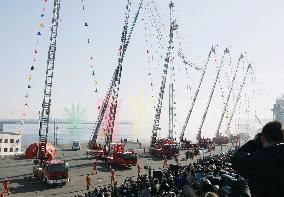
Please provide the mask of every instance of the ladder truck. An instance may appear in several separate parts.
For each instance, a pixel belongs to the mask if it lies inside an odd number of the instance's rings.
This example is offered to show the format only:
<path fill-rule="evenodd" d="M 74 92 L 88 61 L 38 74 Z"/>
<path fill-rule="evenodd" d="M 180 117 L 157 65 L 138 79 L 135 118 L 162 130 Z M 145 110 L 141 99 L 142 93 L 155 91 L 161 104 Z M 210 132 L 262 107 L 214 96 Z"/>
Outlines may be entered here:
<path fill-rule="evenodd" d="M 185 122 L 183 126 L 182 131 L 180 135 L 180 140 L 181 148 L 183 149 L 187 149 L 197 147 L 196 144 L 191 144 L 193 143 L 185 138 L 184 139 L 185 131 L 186 129 L 190 118 L 196 101 L 199 94 L 200 89 L 205 75 L 207 70 L 208 65 L 211 58 L 212 54 L 215 54 L 215 48 L 213 45 L 209 53 L 207 60 L 203 69 L 202 70 L 202 74 L 196 91 L 195 92 L 191 105 L 186 118 Z M 184 63 L 188 65 L 193 65 L 191 64 L 184 60 Z M 184 57 L 181 58 L 184 59 Z"/>
<path fill-rule="evenodd" d="M 172 20 L 172 14 L 174 6 L 174 2 L 170 2 L 169 6 L 170 10 L 170 29 L 168 46 L 165 61 L 161 85 L 158 99 L 158 103 L 156 109 L 155 117 L 152 132 L 152 136 L 149 151 L 152 155 L 160 157 L 165 156 L 169 158 L 178 154 L 179 154 L 179 150 L 177 144 L 173 138 L 173 87 L 173 83 L 169 83 L 169 131 L 168 138 L 164 139 L 158 139 L 157 134 L 158 130 L 160 130 L 159 124 L 160 120 L 161 113 L 164 95 L 167 79 L 168 70 L 170 66 L 170 61 L 173 47 L 173 43 L 174 31 L 177 30 L 178 26 L 175 20 Z"/>
<path fill-rule="evenodd" d="M 60 6 L 61 0 L 54 0 L 53 16 L 52 21 L 50 41 L 50 46 L 49 46 L 47 63 L 44 93 L 40 118 L 39 137 L 39 141 L 37 145 L 37 159 L 33 168 L 33 174 L 35 178 L 48 184 L 64 184 L 69 181 L 68 174 L 69 164 L 65 161 L 60 160 L 54 158 L 56 154 L 52 154 L 47 147 L 48 143 L 48 134 L 49 118 L 51 106 L 51 96 L 53 81 L 53 75 L 55 58 L 56 48 L 56 42 L 58 26 Z"/>
<path fill-rule="evenodd" d="M 126 166 L 128 167 L 137 165 L 137 157 L 134 151 L 128 151 L 124 149 L 124 145 L 121 143 L 113 143 L 113 132 L 116 115 L 117 106 L 118 102 L 118 95 L 120 87 L 120 83 L 122 74 L 122 66 L 125 55 L 136 23 L 141 9 L 143 4 L 143 0 L 140 1 L 138 9 L 135 15 L 129 32 L 129 17 L 131 1 L 129 0 L 126 7 L 125 19 L 121 39 L 121 44 L 119 48 L 118 61 L 118 65 L 115 70 L 108 90 L 104 99 L 100 110 L 98 116 L 97 120 L 94 126 L 93 133 L 89 142 L 88 146 L 90 150 L 89 153 L 100 159 L 104 160 L 108 163 L 121 166 Z M 105 131 L 106 141 L 105 145 L 97 143 L 98 133 L 102 125 L 105 116 L 108 116 L 108 119 Z M 108 107 L 110 113 L 106 114 Z"/>
<path fill-rule="evenodd" d="M 250 70 L 252 69 L 251 64 L 248 64 L 245 74 L 241 83 L 241 85 L 238 93 L 237 98 L 234 104 L 233 109 L 228 121 L 227 127 L 225 132 L 229 135 L 229 139 L 232 143 L 236 142 L 234 143 L 240 142 L 240 136 L 238 135 L 233 135 L 230 131 L 231 122 L 235 113 L 236 109 L 237 106 L 239 101 L 241 98 L 243 88 L 246 83 L 246 80 Z"/>
<path fill-rule="evenodd" d="M 211 140 L 202 138 L 201 136 L 201 132 L 206 118 L 207 116 L 208 110 L 210 106 L 215 90 L 223 64 L 223 62 L 225 55 L 230 53 L 229 49 L 227 47 L 224 51 L 221 61 L 220 65 L 217 69 L 217 73 L 215 78 L 213 86 L 210 93 L 209 99 L 206 106 L 204 113 L 202 117 L 201 123 L 199 128 L 198 131 L 196 139 L 198 140 L 198 145 L 200 148 L 209 149 L 214 149 L 213 147 L 213 143 Z"/>
<path fill-rule="evenodd" d="M 230 100 L 234 86 L 235 82 L 239 67 L 240 63 L 240 61 L 244 58 L 243 54 L 241 54 L 238 60 L 238 62 L 236 68 L 234 72 L 234 75 L 231 82 L 229 92 L 225 102 L 224 108 L 222 113 L 221 116 L 216 133 L 215 137 L 211 140 L 216 144 L 218 145 L 227 144 L 229 142 L 229 138 L 220 134 L 220 129 L 226 112 L 228 107 L 228 104 Z"/>

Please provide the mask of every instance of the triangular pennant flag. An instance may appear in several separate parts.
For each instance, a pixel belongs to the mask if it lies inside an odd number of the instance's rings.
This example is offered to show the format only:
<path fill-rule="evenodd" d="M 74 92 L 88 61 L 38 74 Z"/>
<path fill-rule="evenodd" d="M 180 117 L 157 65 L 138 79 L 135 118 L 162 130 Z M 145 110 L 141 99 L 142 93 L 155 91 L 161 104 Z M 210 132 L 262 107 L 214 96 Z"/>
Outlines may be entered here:
<path fill-rule="evenodd" d="M 42 35 L 41 32 L 38 32 L 37 35 Z"/>
<path fill-rule="evenodd" d="M 30 84 L 29 86 L 28 84 L 28 88 L 31 88 Z"/>
<path fill-rule="evenodd" d="M 41 14 L 41 17 L 44 17 L 44 14 Z"/>
<path fill-rule="evenodd" d="M 28 80 L 31 81 L 32 77 L 30 73 Z"/>
<path fill-rule="evenodd" d="M 34 66 L 31 66 L 31 70 L 34 70 Z"/>
<path fill-rule="evenodd" d="M 85 26 L 88 26 L 88 24 L 89 23 L 85 22 Z"/>
<path fill-rule="evenodd" d="M 41 28 L 44 28 L 44 23 L 40 22 L 42 23 L 39 24 Z"/>

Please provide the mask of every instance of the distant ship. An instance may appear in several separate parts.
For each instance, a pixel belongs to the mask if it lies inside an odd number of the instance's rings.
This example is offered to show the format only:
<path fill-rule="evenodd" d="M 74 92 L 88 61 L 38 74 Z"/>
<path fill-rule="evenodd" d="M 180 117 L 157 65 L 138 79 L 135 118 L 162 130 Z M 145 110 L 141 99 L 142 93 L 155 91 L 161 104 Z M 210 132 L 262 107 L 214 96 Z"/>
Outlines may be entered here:
<path fill-rule="evenodd" d="M 283 126 L 284 124 L 284 95 L 281 95 L 283 96 L 276 99 L 276 103 L 274 104 L 272 109 L 273 113 L 273 120 L 276 120 L 281 122 Z"/>

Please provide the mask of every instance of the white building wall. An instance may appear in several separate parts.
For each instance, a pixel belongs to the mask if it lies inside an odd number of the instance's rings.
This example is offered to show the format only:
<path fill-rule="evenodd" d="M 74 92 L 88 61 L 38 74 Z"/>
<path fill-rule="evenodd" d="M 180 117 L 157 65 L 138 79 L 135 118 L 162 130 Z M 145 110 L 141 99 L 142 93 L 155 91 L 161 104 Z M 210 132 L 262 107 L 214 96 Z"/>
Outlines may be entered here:
<path fill-rule="evenodd" d="M 21 141 L 22 135 L 18 134 L 10 133 L 0 133 L 0 156 L 9 155 L 13 155 L 21 152 Z"/>

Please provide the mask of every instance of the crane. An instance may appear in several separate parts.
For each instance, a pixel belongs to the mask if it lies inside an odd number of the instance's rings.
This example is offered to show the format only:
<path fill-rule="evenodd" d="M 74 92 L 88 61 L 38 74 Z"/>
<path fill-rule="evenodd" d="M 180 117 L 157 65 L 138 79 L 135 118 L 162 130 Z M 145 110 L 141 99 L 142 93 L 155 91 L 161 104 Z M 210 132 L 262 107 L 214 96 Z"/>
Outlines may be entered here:
<path fill-rule="evenodd" d="M 192 103 L 189 110 L 183 127 L 182 130 L 180 137 L 180 140 L 181 142 L 184 141 L 184 137 L 185 131 L 189 121 L 191 115 L 196 101 L 202 84 L 205 74 L 207 70 L 208 65 L 211 58 L 212 53 L 215 54 L 215 48 L 213 45 L 209 53 L 207 60 L 203 69 L 202 70 L 202 74 L 200 79 L 199 84 L 193 98 Z M 182 58 L 184 63 L 188 65 L 192 65 L 192 64 L 185 60 L 184 55 L 183 55 L 180 53 L 179 53 L 181 57 Z"/>
<path fill-rule="evenodd" d="M 117 106 L 117 102 L 120 85 L 120 82 L 122 74 L 122 65 L 126 51 L 130 41 L 136 23 L 141 9 L 142 8 L 143 0 L 140 1 L 138 9 L 134 17 L 130 30 L 129 29 L 129 17 L 131 1 L 128 0 L 126 8 L 125 19 L 121 39 L 121 44 L 119 48 L 118 61 L 118 65 L 115 70 L 108 90 L 104 99 L 95 124 L 94 127 L 92 136 L 88 146 L 91 149 L 96 142 L 99 130 L 102 124 L 102 122 L 108 107 L 110 107 L 109 114 L 108 113 L 109 118 L 106 129 L 106 134 L 107 138 L 106 145 L 109 147 L 112 141 L 112 137 L 115 118 Z"/>
<path fill-rule="evenodd" d="M 233 89 L 237 74 L 240 63 L 240 61 L 244 58 L 243 54 L 241 54 L 238 60 L 238 62 L 235 70 L 234 75 L 231 82 L 229 92 L 227 97 L 226 100 L 223 111 L 221 115 L 221 119 L 220 119 L 216 133 L 216 137 L 220 136 L 220 128 L 224 118 L 225 113 L 227 110 L 228 105 L 231 95 Z"/>
<path fill-rule="evenodd" d="M 217 70 L 217 72 L 213 86 L 211 90 L 211 91 L 208 102 L 205 109 L 200 126 L 198 130 L 197 136 L 197 140 L 200 141 L 201 139 L 201 131 L 204 124 L 204 122 L 206 118 L 208 111 L 210 105 L 215 91 L 215 88 L 217 84 L 223 63 L 223 61 L 225 54 L 231 53 L 230 52 L 228 48 L 227 47 L 224 51 L 220 65 Z"/>

